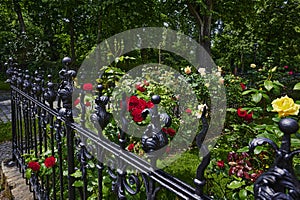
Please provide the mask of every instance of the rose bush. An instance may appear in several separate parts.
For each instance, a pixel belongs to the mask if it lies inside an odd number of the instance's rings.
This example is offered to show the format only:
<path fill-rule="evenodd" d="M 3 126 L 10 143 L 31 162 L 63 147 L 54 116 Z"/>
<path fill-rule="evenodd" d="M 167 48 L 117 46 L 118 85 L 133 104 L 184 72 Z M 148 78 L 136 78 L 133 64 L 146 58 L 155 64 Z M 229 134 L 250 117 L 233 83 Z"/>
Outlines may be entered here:
<path fill-rule="evenodd" d="M 279 129 L 277 124 L 281 117 L 292 117 L 299 121 L 299 101 L 300 96 L 297 89 L 296 83 L 292 83 L 286 67 L 278 67 L 264 66 L 266 67 L 255 66 L 248 74 L 241 77 L 230 74 L 225 75 L 225 83 L 228 101 L 226 121 L 223 135 L 219 138 L 215 148 L 212 149 L 212 160 L 206 172 L 208 179 L 208 188 L 213 188 L 210 192 L 215 198 L 238 199 L 254 199 L 253 194 L 253 183 L 259 176 L 264 171 L 268 170 L 273 163 L 274 159 L 274 150 L 266 146 L 262 147 L 258 147 L 254 150 L 254 154 L 249 155 L 248 150 L 248 144 L 252 139 L 262 137 L 270 139 L 280 146 L 281 140 L 283 134 Z M 292 135 L 292 148 L 299 148 L 299 132 L 295 135 Z M 300 162 L 299 158 L 295 158 L 293 163 L 296 174 L 300 178 Z M 221 161 L 224 161 L 224 167 L 221 167 Z"/>
<path fill-rule="evenodd" d="M 207 88 L 213 83 L 204 78 L 212 73 L 212 77 L 219 85 L 214 86 L 215 92 L 221 84 L 226 87 L 227 101 L 227 112 L 225 125 L 221 137 L 212 138 L 218 141 L 215 146 L 209 146 L 211 153 L 211 161 L 205 173 L 207 180 L 207 185 L 205 193 L 216 199 L 253 199 L 253 184 L 263 171 L 267 170 L 273 165 L 274 151 L 268 147 L 257 147 L 254 151 L 254 155 L 248 153 L 248 145 L 251 140 L 257 137 L 266 137 L 280 145 L 283 133 L 279 130 L 277 123 L 280 118 L 289 116 L 299 120 L 299 97 L 290 88 L 296 84 L 290 84 L 290 79 L 279 78 L 290 76 L 288 67 L 277 67 L 252 65 L 251 70 L 247 75 L 239 76 L 223 71 L 221 67 L 210 73 L 204 68 L 197 69 L 184 65 L 176 66 L 195 92 L 198 101 L 196 105 L 187 105 L 183 107 L 178 103 L 182 96 L 175 94 L 168 86 L 175 85 L 178 78 L 172 71 L 166 71 L 163 75 L 153 70 L 155 77 L 149 76 L 143 70 L 138 78 L 130 77 L 120 81 L 125 72 L 115 66 L 106 66 L 104 75 L 97 81 L 103 85 L 103 94 L 112 97 L 116 87 L 121 86 L 125 88 L 126 96 L 126 118 L 132 126 L 146 128 L 150 121 L 149 117 L 144 118 L 140 113 L 145 109 L 150 109 L 154 106 L 150 99 L 152 95 L 157 94 L 161 96 L 161 101 L 159 105 L 159 112 L 165 112 L 172 116 L 173 121 L 170 127 L 161 127 L 162 131 L 168 136 L 169 143 L 166 149 L 166 154 L 176 157 L 178 152 L 178 146 L 170 142 L 180 139 L 189 138 L 192 134 L 187 131 L 180 133 L 179 128 L 193 126 L 194 119 L 200 120 L 204 106 L 209 110 L 207 117 L 210 118 L 210 95 Z M 182 141 L 190 144 L 176 161 L 164 168 L 167 172 L 191 184 L 201 159 L 199 155 L 199 151 L 194 142 Z M 97 96 L 92 83 L 85 83 L 77 88 L 85 96 L 77 95 L 73 103 L 76 122 L 85 121 L 88 129 L 96 131 L 90 121 L 90 117 L 96 107 L 94 101 Z M 33 173 L 40 174 L 42 179 L 53 170 L 57 169 L 56 165 L 58 155 L 52 155 L 46 152 L 37 158 L 35 153 L 25 159 L 28 164 L 28 178 Z M 138 135 L 129 135 L 134 131 L 128 131 L 125 138 L 124 149 L 140 156 L 145 156 L 139 135 L 143 135 L 143 129 L 139 129 Z M 88 160 L 87 175 L 90 180 L 94 180 L 94 185 L 89 183 L 88 188 L 90 199 L 97 198 L 97 170 L 95 166 L 96 160 Z M 112 120 L 102 132 L 105 137 L 118 144 L 120 137 L 117 121 Z M 120 105 L 122 89 L 107 106 L 107 110 L 112 113 L 115 108 L 121 110 L 123 105 Z M 83 182 L 81 178 L 82 174 L 79 168 L 72 176 L 76 177 L 75 187 L 83 187 Z M 103 196 L 108 198 L 111 184 L 106 173 Z M 294 158 L 295 174 L 300 178 L 300 158 Z M 292 148 L 299 148 L 300 141 L 298 132 L 292 139 Z M 158 199 L 170 199 L 172 195 L 164 191 L 159 194 Z M 85 110 L 84 120 L 81 120 L 81 110 Z M 159 82 L 172 83 L 167 86 Z M 201 122 L 199 127 L 197 131 L 201 131 Z M 66 164 L 62 163 L 64 168 L 67 168 Z M 294 87 L 300 89 L 300 86 Z"/>

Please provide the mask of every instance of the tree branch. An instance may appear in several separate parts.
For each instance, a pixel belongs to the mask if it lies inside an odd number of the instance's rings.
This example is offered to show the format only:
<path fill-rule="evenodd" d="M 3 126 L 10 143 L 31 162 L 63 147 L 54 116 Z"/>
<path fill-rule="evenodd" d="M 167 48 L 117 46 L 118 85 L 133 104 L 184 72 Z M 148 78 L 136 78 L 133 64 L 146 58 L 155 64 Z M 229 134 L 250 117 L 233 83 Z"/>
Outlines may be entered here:
<path fill-rule="evenodd" d="M 21 33 L 25 33 L 26 32 L 26 28 L 23 17 L 20 4 L 19 3 L 17 0 L 13 0 L 14 8 L 14 9 L 17 14 L 19 23 L 20 23 L 20 29 Z"/>

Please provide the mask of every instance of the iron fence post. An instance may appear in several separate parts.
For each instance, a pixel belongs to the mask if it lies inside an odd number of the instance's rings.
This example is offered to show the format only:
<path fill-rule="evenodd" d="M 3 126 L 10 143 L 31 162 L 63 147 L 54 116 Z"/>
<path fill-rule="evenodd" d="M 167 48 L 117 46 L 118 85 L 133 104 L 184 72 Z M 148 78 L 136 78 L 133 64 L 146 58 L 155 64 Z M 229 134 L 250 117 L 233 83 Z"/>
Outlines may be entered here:
<path fill-rule="evenodd" d="M 59 113 L 65 120 L 66 131 L 67 143 L 67 151 L 68 173 L 68 194 L 69 200 L 74 200 L 75 198 L 75 188 L 73 185 L 75 181 L 75 177 L 71 176 L 75 172 L 74 153 L 74 131 L 71 126 L 71 125 L 74 121 L 72 113 L 72 95 L 74 88 L 73 79 L 76 75 L 76 72 L 73 70 L 69 70 L 67 66 L 71 63 L 71 59 L 67 57 L 65 57 L 62 61 L 64 68 L 59 72 L 60 76 L 62 79 L 58 92 L 59 98 L 62 102 L 63 104 L 62 108 L 60 108 Z"/>

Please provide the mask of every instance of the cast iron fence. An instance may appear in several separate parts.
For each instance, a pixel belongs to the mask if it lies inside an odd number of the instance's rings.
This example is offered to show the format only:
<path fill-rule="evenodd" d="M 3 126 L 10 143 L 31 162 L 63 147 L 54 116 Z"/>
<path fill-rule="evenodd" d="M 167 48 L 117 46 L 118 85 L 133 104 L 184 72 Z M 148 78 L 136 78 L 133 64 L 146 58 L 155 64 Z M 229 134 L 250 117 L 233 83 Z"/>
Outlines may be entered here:
<path fill-rule="evenodd" d="M 162 170 L 153 168 L 157 158 L 152 152 L 166 145 L 165 136 L 162 131 L 147 136 L 147 140 L 142 140 L 142 144 L 148 156 L 150 163 L 125 149 L 125 131 L 128 122 L 121 115 L 123 128 L 119 130 L 119 143 L 114 143 L 104 137 L 101 131 L 109 123 L 110 115 L 106 109 L 109 100 L 107 96 L 102 95 L 102 85 L 97 85 L 98 95 L 95 101 L 96 105 L 95 110 L 90 119 L 99 133 L 96 134 L 88 129 L 85 124 L 85 108 L 82 113 L 80 124 L 74 122 L 72 110 L 73 106 L 72 97 L 74 90 L 73 79 L 76 75 L 75 71 L 68 69 L 69 58 L 63 58 L 64 67 L 59 73 L 62 80 L 60 84 L 53 83 L 49 74 L 45 81 L 42 71 L 37 72 L 32 76 L 26 71 L 19 70 L 12 63 L 7 71 L 11 88 L 13 151 L 13 158 L 37 199 L 88 199 L 92 193 L 95 199 L 103 199 L 104 187 L 106 182 L 105 177 L 111 177 L 111 189 L 119 199 L 133 198 L 141 192 L 142 187 L 145 195 L 139 199 L 155 199 L 157 193 L 161 188 L 165 188 L 183 199 L 211 199 L 208 195 L 203 194 L 203 188 L 205 184 L 204 171 L 210 161 L 210 153 L 203 157 L 196 172 L 193 186 L 186 183 Z M 291 151 L 290 147 L 291 140 L 290 135 L 297 132 L 299 128 L 297 121 L 286 117 L 279 122 L 279 127 L 284 133 L 280 149 L 272 140 L 264 138 L 254 139 L 250 144 L 250 151 L 259 145 L 269 144 L 275 149 L 276 158 L 273 166 L 259 177 L 254 185 L 255 198 L 264 200 L 275 199 L 300 199 L 300 184 L 294 173 L 292 162 L 293 156 L 300 153 L 300 149 Z M 53 167 L 42 171 L 36 170 L 27 175 L 28 162 L 25 158 L 32 155 L 39 160 L 43 160 L 51 155 L 55 155 L 57 162 Z M 208 125 L 204 112 L 201 119 L 203 128 L 196 137 L 196 144 L 200 150 L 207 131 Z M 155 105 L 151 113 L 151 122 L 153 130 L 157 128 L 155 122 L 159 117 L 156 106 L 159 102 L 159 96 L 153 96 L 152 101 Z M 92 179 L 88 173 L 93 167 L 96 179 Z M 103 156 L 109 156 L 108 162 L 101 162 Z M 81 103 L 84 109 L 84 94 L 81 94 Z M 124 96 L 122 106 L 127 104 Z M 126 111 L 126 106 L 123 106 L 121 113 Z M 96 186 L 92 189 L 87 186 L 92 185 Z M 133 170 L 126 170 L 131 166 Z"/>
<path fill-rule="evenodd" d="M 211 199 L 202 193 L 205 184 L 204 171 L 210 160 L 210 154 L 205 155 L 197 170 L 194 180 L 194 187 L 159 169 L 153 168 L 157 158 L 154 152 L 167 144 L 165 132 L 161 131 L 142 137 L 142 144 L 149 158 L 150 163 L 125 149 L 125 132 L 127 124 L 126 119 L 122 117 L 123 127 L 119 131 L 119 144 L 114 143 L 103 136 L 101 131 L 109 122 L 110 114 L 106 109 L 109 100 L 107 96 L 102 95 L 102 85 L 97 85 L 98 96 L 95 100 L 96 105 L 95 110 L 90 119 L 98 133 L 92 131 L 86 128 L 85 109 L 82 110 L 80 123 L 74 123 L 72 94 L 77 91 L 73 84 L 73 79 L 76 75 L 75 71 L 68 68 L 70 58 L 63 58 L 63 68 L 59 73 L 62 82 L 58 84 L 53 83 L 49 74 L 46 81 L 41 70 L 35 72 L 32 77 L 27 70 L 22 71 L 12 64 L 7 72 L 11 86 L 11 90 L 13 149 L 13 158 L 34 194 L 36 199 L 86 199 L 94 194 L 94 198 L 103 199 L 103 186 L 106 182 L 107 177 L 111 178 L 111 189 L 119 199 L 133 198 L 140 193 L 143 187 L 144 196 L 140 194 L 140 199 L 155 199 L 157 193 L 161 188 L 165 188 L 183 199 Z M 42 170 L 28 171 L 28 160 L 35 160 L 41 163 L 49 156 L 55 156 L 57 162 L 53 167 Z M 151 115 L 151 125 L 153 130 L 158 128 L 155 122 L 160 117 L 157 110 L 157 105 L 160 101 L 160 97 L 155 94 L 152 98 L 154 106 L 150 113 L 144 112 Z M 202 116 L 203 130 L 197 135 L 196 144 L 200 147 L 208 127 L 207 120 Z M 84 94 L 82 93 L 80 98 L 82 107 L 84 108 Z M 101 156 L 109 157 L 107 162 L 102 162 Z M 89 173 L 93 173 L 95 179 L 90 178 Z M 126 105 L 125 95 L 122 101 Z M 121 112 L 127 110 L 124 105 Z M 167 117 L 164 122 L 169 123 Z M 89 187 L 91 184 L 97 187 Z"/>

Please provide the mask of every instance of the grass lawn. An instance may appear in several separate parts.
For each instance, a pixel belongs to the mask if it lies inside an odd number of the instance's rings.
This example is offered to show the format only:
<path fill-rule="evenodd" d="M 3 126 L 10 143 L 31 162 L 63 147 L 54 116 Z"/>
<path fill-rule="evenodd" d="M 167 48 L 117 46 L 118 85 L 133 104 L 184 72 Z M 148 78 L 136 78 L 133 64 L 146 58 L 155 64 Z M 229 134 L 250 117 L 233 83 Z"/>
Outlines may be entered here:
<path fill-rule="evenodd" d="M 0 143 L 7 141 L 12 139 L 11 128 L 11 122 L 7 122 L 7 123 L 0 122 Z"/>

